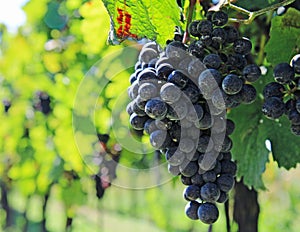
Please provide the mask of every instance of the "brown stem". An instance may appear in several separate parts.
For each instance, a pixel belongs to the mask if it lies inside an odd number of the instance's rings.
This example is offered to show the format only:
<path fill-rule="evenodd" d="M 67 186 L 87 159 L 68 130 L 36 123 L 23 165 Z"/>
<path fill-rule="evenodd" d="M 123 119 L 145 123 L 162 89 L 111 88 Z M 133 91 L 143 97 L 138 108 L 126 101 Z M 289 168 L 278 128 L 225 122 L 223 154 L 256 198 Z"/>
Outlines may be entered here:
<path fill-rule="evenodd" d="M 257 232 L 258 230 L 258 220 L 260 208 L 259 209 L 258 198 L 258 194 L 254 189 L 250 190 L 244 185 L 242 181 L 236 183 L 235 187 L 234 206 L 234 210 L 233 217 L 234 221 L 238 224 L 239 228 L 238 232 Z"/>
<path fill-rule="evenodd" d="M 230 218 L 229 213 L 229 198 L 225 203 L 225 210 L 226 222 L 226 226 L 227 232 L 231 232 Z"/>

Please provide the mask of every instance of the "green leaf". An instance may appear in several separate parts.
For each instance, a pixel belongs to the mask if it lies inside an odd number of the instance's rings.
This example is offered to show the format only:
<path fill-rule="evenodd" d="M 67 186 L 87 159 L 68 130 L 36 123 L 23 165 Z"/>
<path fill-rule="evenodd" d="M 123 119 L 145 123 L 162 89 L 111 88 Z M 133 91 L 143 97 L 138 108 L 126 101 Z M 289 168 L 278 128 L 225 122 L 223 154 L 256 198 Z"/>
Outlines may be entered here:
<path fill-rule="evenodd" d="M 180 24 L 179 20 L 180 18 L 180 9 L 175 0 L 167 0 L 163 1 L 157 0 L 139 0 L 141 1 L 131 0 L 123 1 L 103 0 L 106 7 L 111 18 L 111 23 L 112 25 L 110 35 L 110 41 L 114 42 L 116 36 L 119 42 L 127 38 L 143 38 L 145 37 L 151 40 L 156 40 L 160 44 L 165 44 L 166 40 L 173 37 L 175 26 Z"/>
<path fill-rule="evenodd" d="M 274 158 L 277 162 L 279 167 L 283 167 L 287 169 L 291 168 L 296 167 L 297 163 L 300 163 L 300 150 L 299 152 L 300 137 L 292 134 L 290 130 L 290 123 L 287 117 L 284 116 L 280 118 L 279 123 L 272 123 L 272 131 L 274 132 L 269 134 L 269 138 L 271 142 L 272 152 Z"/>
<path fill-rule="evenodd" d="M 268 134 L 272 128 L 265 126 L 264 119 L 262 122 L 262 116 L 260 113 L 260 104 L 256 103 L 257 104 L 248 105 L 244 105 L 239 107 L 235 109 L 230 112 L 229 117 L 235 122 L 236 128 L 234 132 L 231 137 L 233 141 L 233 147 L 232 152 L 233 158 L 237 161 L 238 169 L 238 176 L 244 178 L 244 183 L 249 186 L 252 186 L 257 189 L 265 189 L 262 179 L 261 175 L 265 170 L 265 165 L 268 160 L 269 151 L 266 149 L 265 142 L 268 136 Z"/>
<path fill-rule="evenodd" d="M 292 57 L 297 53 L 297 47 L 299 50 L 300 44 L 300 20 L 299 22 L 300 16 L 300 12 L 293 8 L 289 8 L 287 12 L 282 16 L 278 16 L 273 18 L 271 24 L 270 39 L 265 47 L 266 55 L 267 60 L 273 65 L 283 62 L 289 62 Z"/>

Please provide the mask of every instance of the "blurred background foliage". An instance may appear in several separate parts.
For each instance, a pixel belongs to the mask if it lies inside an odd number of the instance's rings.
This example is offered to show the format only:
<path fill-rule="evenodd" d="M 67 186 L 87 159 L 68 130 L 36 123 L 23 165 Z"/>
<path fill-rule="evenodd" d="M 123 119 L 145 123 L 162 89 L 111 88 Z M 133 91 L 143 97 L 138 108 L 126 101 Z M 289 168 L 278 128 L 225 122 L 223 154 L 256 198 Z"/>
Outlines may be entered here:
<path fill-rule="evenodd" d="M 140 190 L 133 190 L 112 185 L 99 200 L 96 196 L 99 192 L 95 186 L 95 170 L 86 165 L 82 156 L 82 151 L 88 155 L 99 152 L 107 145 L 113 155 L 118 155 L 120 151 L 114 134 L 110 133 L 113 122 L 120 121 L 120 125 L 127 126 L 128 118 L 125 111 L 128 80 L 132 68 L 127 68 L 137 60 L 138 45 L 128 53 L 123 46 L 134 45 L 133 40 L 118 46 L 108 46 L 106 42 L 109 29 L 109 17 L 101 1 L 97 0 L 86 1 L 74 0 L 29 0 L 23 8 L 27 17 L 26 24 L 20 27 L 16 33 L 10 33 L 4 25 L 0 25 L 0 99 L 3 103 L 0 115 L 0 185 L 1 189 L 0 216 L 1 230 L 7 232 L 28 231 L 32 232 L 47 231 L 55 232 L 64 231 L 99 231 L 103 232 L 130 231 L 207 231 L 207 226 L 199 222 L 193 222 L 185 217 L 184 212 L 185 202 L 181 196 L 184 186 L 175 183 L 176 178 L 158 187 Z M 300 171 L 295 169 L 288 172 L 277 168 L 276 163 L 271 160 L 263 177 L 269 190 L 260 193 L 261 210 L 259 231 L 297 231 L 300 227 L 300 186 L 299 181 Z M 145 168 L 156 162 L 152 152 L 146 155 L 134 154 L 123 148 L 120 164 L 127 166 Z M 99 86 L 103 83 L 108 83 L 97 96 L 89 96 L 88 92 L 76 94 L 86 74 L 91 78 L 90 87 L 93 94 L 96 90 L 92 85 Z M 225 231 L 225 214 L 221 209 L 221 216 L 213 231 Z M 119 172 L 117 168 L 117 176 L 130 182 L 143 181 Z M 94 145 L 99 143 L 98 134 L 111 134 L 108 143 L 100 135 L 100 148 Z M 90 125 L 84 124 L 87 119 L 94 123 L 96 128 L 83 131 Z M 116 107 L 120 111 L 112 122 L 112 109 Z M 73 120 L 85 121 L 74 130 Z M 89 106 L 95 108 L 93 115 L 87 115 Z M 107 58 L 105 62 L 91 69 L 103 58 Z M 144 143 L 139 149 L 148 150 L 148 144 Z M 116 135 L 125 138 L 129 135 L 123 129 L 123 135 Z M 75 141 L 82 141 L 83 145 L 79 148 Z M 107 188 L 103 179 L 100 188 Z M 143 177 L 146 183 L 149 177 L 145 174 Z M 108 79 L 114 74 L 114 79 Z"/>

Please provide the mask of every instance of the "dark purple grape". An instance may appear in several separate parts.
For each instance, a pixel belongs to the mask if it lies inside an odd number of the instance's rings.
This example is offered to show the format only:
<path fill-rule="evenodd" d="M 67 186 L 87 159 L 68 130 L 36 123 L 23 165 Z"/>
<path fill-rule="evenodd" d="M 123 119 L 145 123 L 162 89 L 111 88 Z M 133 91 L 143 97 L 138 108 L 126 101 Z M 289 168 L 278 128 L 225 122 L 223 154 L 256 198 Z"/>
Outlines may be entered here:
<path fill-rule="evenodd" d="M 241 90 L 238 94 L 238 98 L 240 98 L 241 102 L 241 103 L 246 104 L 250 104 L 254 102 L 256 98 L 257 93 L 255 88 L 251 85 L 247 84 L 244 84 Z"/>
<path fill-rule="evenodd" d="M 189 81 L 189 78 L 181 72 L 177 70 L 173 71 L 168 77 L 168 82 L 172 83 L 182 89 L 183 88 L 186 86 Z"/>
<path fill-rule="evenodd" d="M 181 91 L 175 84 L 171 83 L 165 83 L 161 88 L 160 92 L 160 96 L 163 101 L 167 103 L 172 104 L 179 100 L 181 96 Z"/>
<path fill-rule="evenodd" d="M 156 97 L 158 93 L 158 89 L 157 89 L 156 85 L 155 85 L 152 83 L 143 83 L 140 87 L 139 85 L 138 93 L 141 98 L 141 99 L 146 100 L 150 100 L 148 99 L 154 98 Z"/>
<path fill-rule="evenodd" d="M 200 196 L 200 187 L 196 185 L 191 185 L 187 187 L 186 187 L 183 194 L 185 199 L 189 201 L 193 201 L 197 200 Z"/>
<path fill-rule="evenodd" d="M 181 174 L 188 177 L 191 177 L 197 173 L 199 167 L 197 162 L 191 161 L 193 162 L 188 162 L 187 164 L 182 163 L 179 167 Z"/>
<path fill-rule="evenodd" d="M 246 38 L 240 38 L 242 39 L 237 39 L 234 43 L 234 51 L 237 53 L 244 55 L 246 55 L 250 53 L 252 48 L 252 44 L 250 40 Z"/>
<path fill-rule="evenodd" d="M 210 170 L 212 171 L 208 171 L 202 174 L 202 175 L 204 182 L 215 182 L 217 178 L 216 173 L 215 174 L 214 170 Z"/>
<path fill-rule="evenodd" d="M 204 57 L 203 62 L 206 66 L 208 68 L 217 69 L 221 66 L 221 62 L 222 62 L 220 57 L 216 54 L 209 54 Z"/>
<path fill-rule="evenodd" d="M 200 194 L 202 200 L 208 202 L 216 202 L 220 196 L 220 190 L 218 186 L 214 183 L 212 183 L 208 182 L 201 187 Z"/>
<path fill-rule="evenodd" d="M 187 186 L 192 185 L 191 177 L 187 177 L 183 175 L 181 175 L 181 180 L 182 184 L 187 185 Z"/>
<path fill-rule="evenodd" d="M 231 153 L 223 153 L 223 160 L 221 162 L 221 173 L 224 174 L 229 174 L 233 176 L 237 175 L 236 174 L 237 169 L 237 165 L 232 161 L 230 160 L 231 158 Z M 227 156 L 229 157 L 226 157 Z"/>
<path fill-rule="evenodd" d="M 222 174 L 217 178 L 217 182 L 216 180 L 218 186 L 220 190 L 226 193 L 227 193 L 233 188 L 234 184 L 234 177 L 232 175 L 228 174 Z"/>
<path fill-rule="evenodd" d="M 142 130 L 144 129 L 144 125 L 145 123 L 149 118 L 146 116 L 139 116 L 135 113 L 133 113 L 132 115 L 131 113 L 130 119 L 130 123 L 132 127 L 136 130 Z"/>
<path fill-rule="evenodd" d="M 247 65 L 243 70 L 243 75 L 245 79 L 249 82 L 255 82 L 261 75 L 261 71 L 259 66 L 255 64 L 249 64 L 251 65 Z"/>
<path fill-rule="evenodd" d="M 200 203 L 196 201 L 191 201 L 189 202 L 188 202 L 185 208 L 185 213 L 187 217 L 193 220 L 195 220 L 199 219 L 198 214 L 198 209 L 200 205 Z"/>
<path fill-rule="evenodd" d="M 218 44 L 223 44 L 225 43 L 227 34 L 226 33 L 224 29 L 222 28 L 217 28 L 213 29 L 213 31 L 211 37 L 212 35 L 212 41 Z"/>
<path fill-rule="evenodd" d="M 271 82 L 266 85 L 263 90 L 263 95 L 265 99 L 272 97 L 284 98 L 283 97 L 284 94 L 285 88 L 282 84 L 275 82 Z"/>
<path fill-rule="evenodd" d="M 222 26 L 226 24 L 228 20 L 228 16 L 225 12 L 221 11 L 217 11 L 212 15 L 212 19 L 211 19 L 213 24 L 217 26 Z"/>
<path fill-rule="evenodd" d="M 239 33 L 237 29 L 235 27 L 231 26 L 226 26 L 223 28 L 227 34 L 226 38 L 226 42 L 228 43 L 232 43 L 238 39 L 239 37 Z"/>
<path fill-rule="evenodd" d="M 217 221 L 218 217 L 219 217 L 219 213 L 218 209 L 215 204 L 211 203 L 204 203 L 199 206 L 198 211 L 197 213 L 199 218 L 202 222 L 207 224 L 211 224 Z"/>
<path fill-rule="evenodd" d="M 211 21 L 207 20 L 204 20 L 200 21 L 197 25 L 198 36 L 199 35 L 210 35 L 212 33 L 213 29 L 213 25 Z"/>
<path fill-rule="evenodd" d="M 273 73 L 275 81 L 276 81 L 281 84 L 287 84 L 291 82 L 294 78 L 295 76 L 295 72 L 293 68 L 287 63 L 279 63 L 281 64 L 277 64 L 274 69 L 274 73 Z"/>
<path fill-rule="evenodd" d="M 272 119 L 276 119 L 280 117 L 280 116 L 284 114 L 285 110 L 285 105 L 281 98 L 275 97 L 271 97 L 266 99 L 262 107 L 262 111 L 265 116 Z"/>
<path fill-rule="evenodd" d="M 243 80 L 238 76 L 234 74 L 229 74 L 223 79 L 222 84 L 222 88 L 226 94 L 232 95 L 237 93 L 242 89 L 243 85 Z"/>
<path fill-rule="evenodd" d="M 191 35 L 196 37 L 199 36 L 200 36 L 200 34 L 197 28 L 200 21 L 198 20 L 191 22 L 188 27 L 188 31 L 190 35 L 191 33 Z"/>
<path fill-rule="evenodd" d="M 141 63 L 145 63 L 148 64 L 152 59 L 157 58 L 158 54 L 156 50 L 149 47 L 147 48 L 143 47 L 143 48 L 140 53 L 139 56 L 139 60 Z"/>
<path fill-rule="evenodd" d="M 156 130 L 150 134 L 150 142 L 153 147 L 157 149 L 162 149 L 167 148 L 170 143 L 171 143 L 171 139 L 170 136 L 167 131 L 160 130 Z"/>
<path fill-rule="evenodd" d="M 222 191 L 221 191 L 219 199 L 216 201 L 219 203 L 225 203 L 228 199 L 228 194 Z"/>
<path fill-rule="evenodd" d="M 147 102 L 145 106 L 145 111 L 148 116 L 154 119 L 162 119 L 166 116 L 168 109 L 168 108 L 165 102 L 164 102 L 160 99 L 156 98 L 148 101 Z"/>

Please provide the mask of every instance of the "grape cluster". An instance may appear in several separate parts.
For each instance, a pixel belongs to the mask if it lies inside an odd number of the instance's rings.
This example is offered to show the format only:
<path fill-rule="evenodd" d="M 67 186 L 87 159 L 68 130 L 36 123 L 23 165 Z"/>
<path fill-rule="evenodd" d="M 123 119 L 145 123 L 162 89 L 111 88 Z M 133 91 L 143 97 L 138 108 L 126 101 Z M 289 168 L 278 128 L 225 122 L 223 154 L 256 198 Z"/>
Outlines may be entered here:
<path fill-rule="evenodd" d="M 273 74 L 275 81 L 267 84 L 263 89 L 264 103 L 262 107 L 262 111 L 265 116 L 271 119 L 277 119 L 285 114 L 291 122 L 291 132 L 296 135 L 300 136 L 300 75 L 300 54 L 296 54 L 291 60 L 290 63 L 279 63 L 274 67 Z"/>
<path fill-rule="evenodd" d="M 162 151 L 168 163 L 168 171 L 175 176 L 179 175 L 183 184 L 187 186 L 184 192 L 184 198 L 189 201 L 186 207 L 186 215 L 193 220 L 199 219 L 203 222 L 209 224 L 213 223 L 217 220 L 219 213 L 216 203 L 224 203 L 228 198 L 228 193 L 233 187 L 237 166 L 231 159 L 232 141 L 229 136 L 234 130 L 235 126 L 234 122 L 226 117 L 227 110 L 243 104 L 250 104 L 256 99 L 256 91 L 250 82 L 255 82 L 261 75 L 260 69 L 257 65 L 248 63 L 246 56 L 250 53 L 252 45 L 249 39 L 241 38 L 235 27 L 226 25 L 228 18 L 226 13 L 219 11 L 217 12 L 209 12 L 207 20 L 201 20 L 193 21 L 189 26 L 189 34 L 194 37 L 188 45 L 183 43 L 175 38 L 169 42 L 165 49 L 161 49 L 155 42 L 150 42 L 144 45 L 139 55 L 139 59 L 135 66 L 135 71 L 130 77 L 131 85 L 128 89 L 128 94 L 131 101 L 127 107 L 127 111 L 130 116 L 130 124 L 136 130 L 143 131 L 149 135 L 151 145 L 156 149 Z"/>
<path fill-rule="evenodd" d="M 109 138 L 110 138 L 108 134 L 97 134 L 97 135 L 99 142 L 100 148 L 99 152 L 95 158 L 94 159 L 95 163 L 99 166 L 99 170 L 97 174 L 93 176 L 95 183 L 96 195 L 98 199 L 102 198 L 104 194 L 106 189 L 111 186 L 111 184 L 112 180 L 116 178 L 116 168 L 120 159 L 121 149 L 120 145 L 116 144 L 111 147 L 108 147 L 107 142 L 108 144 Z"/>
<path fill-rule="evenodd" d="M 34 108 L 35 109 L 42 112 L 44 115 L 48 115 L 52 110 L 51 105 L 50 106 L 51 101 L 50 97 L 47 92 L 41 91 L 37 91 L 35 95 L 36 95 L 35 97 L 33 106 Z"/>

